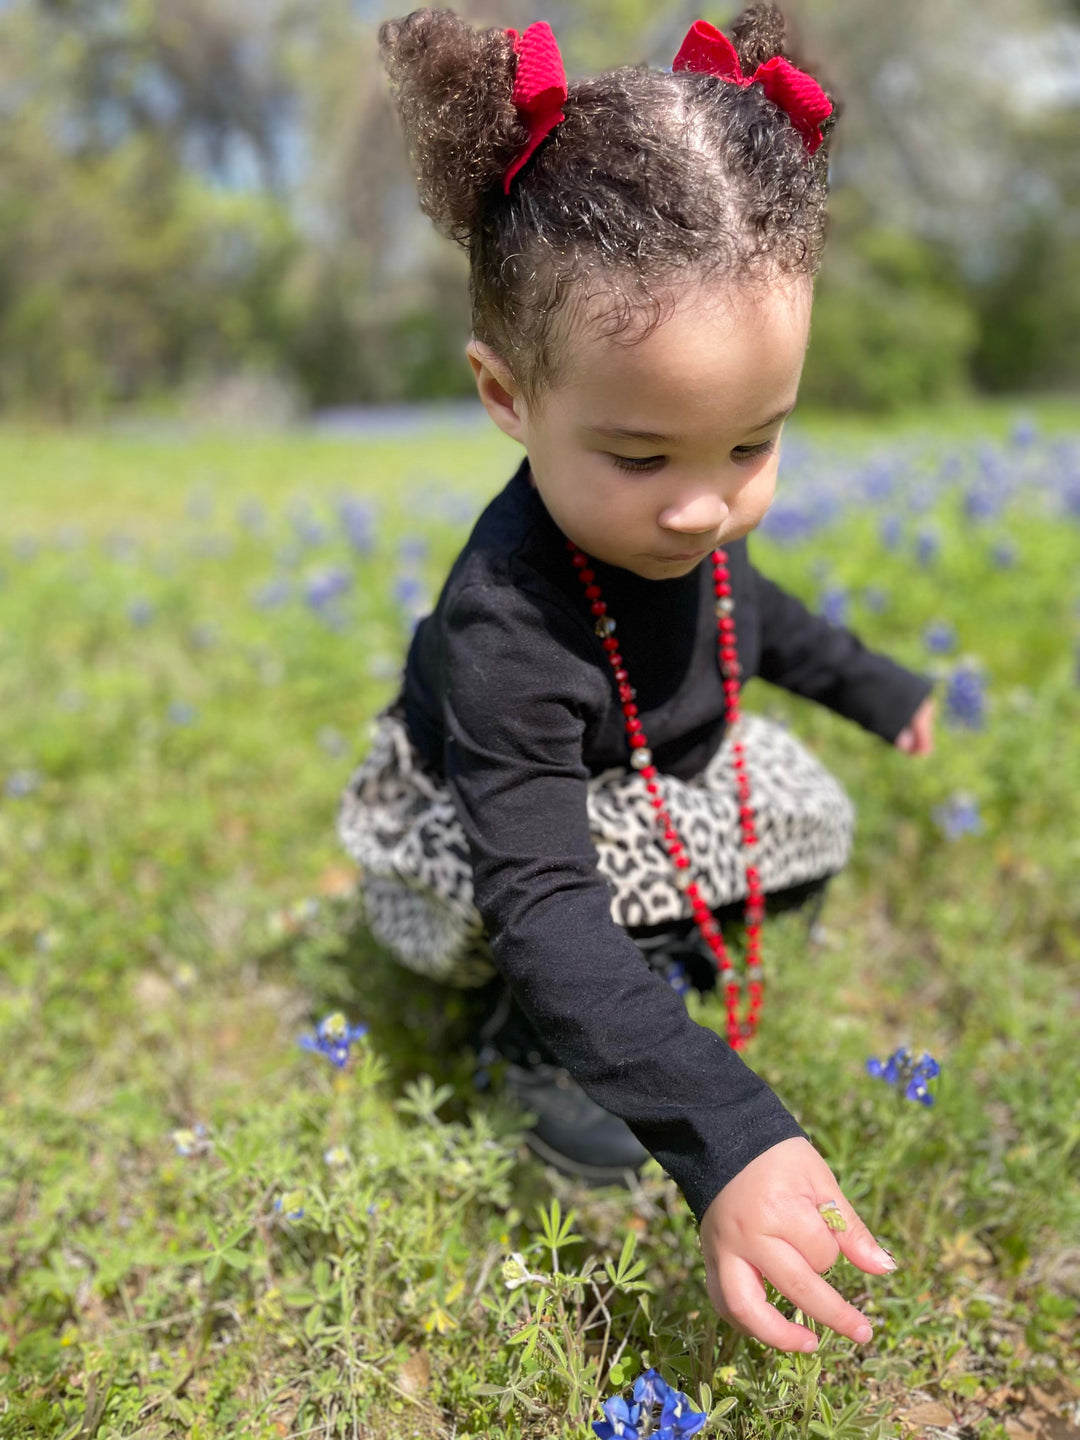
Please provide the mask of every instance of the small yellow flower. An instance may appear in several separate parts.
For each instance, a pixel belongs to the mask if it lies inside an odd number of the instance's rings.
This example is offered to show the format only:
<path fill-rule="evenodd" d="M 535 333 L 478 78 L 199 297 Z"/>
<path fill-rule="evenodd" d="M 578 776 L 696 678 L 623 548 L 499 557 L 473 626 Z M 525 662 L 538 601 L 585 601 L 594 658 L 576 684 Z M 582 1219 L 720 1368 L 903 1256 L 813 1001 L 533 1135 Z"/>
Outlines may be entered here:
<path fill-rule="evenodd" d="M 426 1331 L 430 1332 L 435 1328 L 441 1335 L 458 1326 L 458 1322 L 437 1303 L 424 1318 L 422 1323 Z"/>
<path fill-rule="evenodd" d="M 840 1211 L 836 1200 L 831 1200 L 817 1207 L 819 1211 L 829 1228 L 835 1231 L 846 1231 L 847 1223 Z"/>

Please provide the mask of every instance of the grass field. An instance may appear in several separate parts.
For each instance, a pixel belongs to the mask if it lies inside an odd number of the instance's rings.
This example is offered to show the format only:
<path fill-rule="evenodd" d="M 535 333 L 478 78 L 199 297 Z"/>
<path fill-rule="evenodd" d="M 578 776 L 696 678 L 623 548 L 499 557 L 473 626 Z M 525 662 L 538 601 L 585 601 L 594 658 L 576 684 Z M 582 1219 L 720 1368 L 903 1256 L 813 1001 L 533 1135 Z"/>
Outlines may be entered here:
<path fill-rule="evenodd" d="M 461 998 L 402 971 L 363 934 L 352 868 L 334 833 L 338 795 L 367 744 L 369 720 L 392 695 L 413 619 L 429 606 L 480 505 L 507 481 L 521 453 L 494 430 L 377 444 L 296 435 L 176 437 L 0 431 L 0 1268 L 0 1437 L 362 1437 L 366 1440 L 591 1437 L 605 1400 L 651 1365 L 711 1417 L 699 1433 L 772 1440 L 881 1435 L 1060 1439 L 1080 1433 L 1080 884 L 1080 433 L 1072 406 L 1051 402 L 963 410 L 880 425 L 808 418 L 790 429 L 775 508 L 751 543 L 761 569 L 898 660 L 940 676 L 937 751 L 913 760 L 823 709 L 752 680 L 745 705 L 788 722 L 844 783 L 860 812 L 854 859 L 830 891 L 823 938 L 809 946 L 798 917 L 776 917 L 765 929 L 765 1022 L 746 1057 L 798 1117 L 900 1269 L 878 1279 L 840 1260 L 828 1278 L 875 1321 L 874 1340 L 860 1347 L 825 1330 L 815 1356 L 787 1356 L 730 1333 L 710 1309 L 691 1212 L 655 1162 L 636 1191 L 580 1189 L 528 1157 L 521 1114 L 475 1084 Z M 940 1061 L 932 1107 L 906 1101 L 864 1067 L 903 1044 Z M 342 1071 L 296 1042 L 336 1010 L 368 1029 Z M 723 1004 L 692 993 L 691 1015 L 724 1033 Z M 510 1287 L 515 1253 L 538 1278 Z"/>

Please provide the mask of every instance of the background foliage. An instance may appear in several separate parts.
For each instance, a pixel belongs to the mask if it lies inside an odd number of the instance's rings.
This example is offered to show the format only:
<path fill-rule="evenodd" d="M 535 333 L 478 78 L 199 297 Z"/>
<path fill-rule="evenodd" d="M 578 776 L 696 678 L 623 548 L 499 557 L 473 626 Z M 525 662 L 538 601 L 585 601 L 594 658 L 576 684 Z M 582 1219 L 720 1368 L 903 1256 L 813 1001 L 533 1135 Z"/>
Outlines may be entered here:
<path fill-rule="evenodd" d="M 474 385 L 462 354 L 468 327 L 464 257 L 421 216 L 374 45 L 378 21 L 409 7 L 333 0 L 9 0 L 0 10 L 0 410 L 71 418 L 132 406 L 212 411 L 229 379 L 258 377 L 285 409 L 471 394 Z M 804 400 L 880 411 L 970 391 L 1067 390 L 1080 380 L 1080 162 L 1074 140 L 1080 84 L 1080 22 L 1065 0 L 910 0 L 856 7 L 836 0 L 790 0 L 811 64 L 845 105 L 832 157 L 835 226 L 822 278 Z M 635 0 L 588 0 L 531 8 L 501 0 L 458 7 L 481 23 L 552 22 L 571 75 L 635 59 L 666 65 L 697 10 L 680 3 L 657 11 Z"/>

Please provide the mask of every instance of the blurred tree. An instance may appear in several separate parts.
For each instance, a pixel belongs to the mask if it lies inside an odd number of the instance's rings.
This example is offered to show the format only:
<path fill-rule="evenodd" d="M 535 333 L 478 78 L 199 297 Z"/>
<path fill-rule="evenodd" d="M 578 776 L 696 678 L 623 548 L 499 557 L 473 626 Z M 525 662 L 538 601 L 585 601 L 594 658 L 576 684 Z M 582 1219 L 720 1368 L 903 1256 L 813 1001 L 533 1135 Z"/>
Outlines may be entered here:
<path fill-rule="evenodd" d="M 378 22 L 409 7 L 336 0 L 8 0 L 0 18 L 0 407 L 32 404 L 68 415 L 165 392 L 192 377 L 253 368 L 296 378 L 313 404 L 472 393 L 463 353 L 469 325 L 464 254 L 436 235 L 420 211 L 374 41 Z M 869 7 L 847 0 L 784 0 L 806 60 L 845 105 L 833 150 L 834 226 L 821 283 L 807 383 L 836 402 L 880 406 L 888 395 L 938 395 L 962 385 L 969 371 L 986 387 L 1075 382 L 1080 376 L 1080 325 L 1056 323 L 1077 313 L 1076 206 L 1080 161 L 1074 135 L 1080 71 L 1079 0 L 897 0 Z M 658 11 L 641 0 L 560 0 L 545 7 L 572 75 L 634 60 L 666 66 L 697 11 L 684 4 Z M 520 0 L 462 0 L 455 8 L 480 23 L 527 25 L 537 15 Z"/>

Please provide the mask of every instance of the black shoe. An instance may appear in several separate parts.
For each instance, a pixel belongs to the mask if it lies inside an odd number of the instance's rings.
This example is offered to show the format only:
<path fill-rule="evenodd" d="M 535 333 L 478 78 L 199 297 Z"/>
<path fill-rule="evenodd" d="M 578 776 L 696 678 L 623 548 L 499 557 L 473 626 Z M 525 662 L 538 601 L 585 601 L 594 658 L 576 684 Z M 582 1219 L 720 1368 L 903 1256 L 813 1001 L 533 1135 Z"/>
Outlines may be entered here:
<path fill-rule="evenodd" d="M 592 1101 L 564 1068 L 543 1063 L 525 1066 L 507 1062 L 504 1073 L 504 1087 L 523 1108 L 539 1116 L 524 1138 L 532 1152 L 564 1174 L 579 1177 L 595 1185 L 625 1182 L 627 1170 L 636 1173 L 651 1156 L 624 1122 Z"/>
<path fill-rule="evenodd" d="M 491 1083 L 486 1066 L 501 1058 L 503 1090 L 517 1103 L 538 1117 L 524 1138 L 530 1150 L 564 1174 L 579 1177 L 594 1185 L 625 1182 L 627 1170 L 636 1172 L 651 1156 L 624 1122 L 592 1101 L 558 1061 L 515 1000 L 509 987 L 505 985 L 492 1014 L 480 1028 L 477 1083 Z"/>

